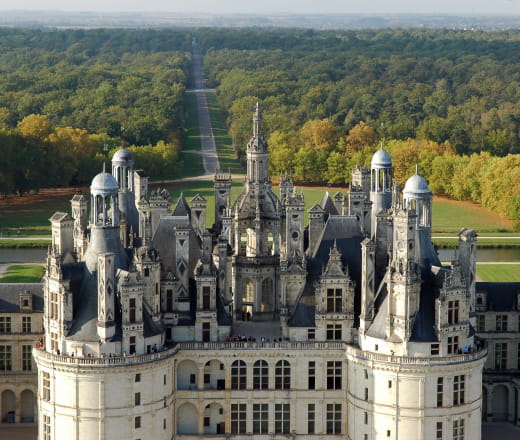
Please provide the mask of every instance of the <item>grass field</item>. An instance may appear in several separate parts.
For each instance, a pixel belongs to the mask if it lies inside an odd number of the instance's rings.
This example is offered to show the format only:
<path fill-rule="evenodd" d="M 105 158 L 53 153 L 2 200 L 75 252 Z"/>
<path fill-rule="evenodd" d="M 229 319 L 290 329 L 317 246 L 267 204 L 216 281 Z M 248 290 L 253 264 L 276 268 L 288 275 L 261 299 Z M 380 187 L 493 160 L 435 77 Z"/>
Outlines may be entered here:
<path fill-rule="evenodd" d="M 433 220 L 432 233 L 458 233 L 462 227 L 473 228 L 481 235 L 492 232 L 513 232 L 512 224 L 511 220 L 494 213 L 476 204 L 470 202 L 458 201 L 438 197 L 434 197 L 432 218 Z"/>
<path fill-rule="evenodd" d="M 199 128 L 196 95 L 195 93 L 185 93 L 185 101 L 186 119 L 184 135 L 184 146 L 183 151 L 199 151 L 201 146 L 200 143 L 200 133 Z"/>
<path fill-rule="evenodd" d="M 40 281 L 44 273 L 45 268 L 40 265 L 13 265 L 9 266 L 4 274 L 0 279 L 0 283 L 36 283 Z"/>
<path fill-rule="evenodd" d="M 210 117 L 212 124 L 214 137 L 219 158 L 220 167 L 222 171 L 240 174 L 245 173 L 245 169 L 241 167 L 237 160 L 232 146 L 232 142 L 227 130 L 224 119 L 224 116 L 217 103 L 216 94 L 214 93 L 206 93 Z"/>
<path fill-rule="evenodd" d="M 190 152 L 186 152 L 182 151 L 179 158 L 183 161 L 183 166 L 181 170 L 181 178 L 185 178 L 189 177 L 198 176 L 204 174 L 204 171 L 202 157 L 198 154 Z"/>
<path fill-rule="evenodd" d="M 514 242 L 517 246 L 520 241 L 507 240 L 508 236 L 516 236 L 520 234 L 512 232 L 511 221 L 472 203 L 449 200 L 435 196 L 433 204 L 433 227 L 434 235 L 452 235 L 454 239 L 434 239 L 437 244 L 451 246 L 455 239 L 456 235 L 462 227 L 474 228 L 481 235 L 489 235 L 502 237 L 498 239 L 479 239 L 482 245 L 510 247 Z M 3 237 L 17 237 L 46 236 L 50 235 L 50 226 L 48 220 L 55 211 L 70 211 L 70 199 L 73 194 L 72 190 L 66 194 L 60 192 L 56 194 L 48 193 L 32 196 L 16 197 L 0 200 L 0 232 Z M 172 195 L 172 199 L 175 204 L 182 191 L 188 201 L 199 192 L 207 201 L 207 225 L 211 226 L 214 220 L 213 181 L 206 181 L 188 181 L 171 184 L 166 184 Z M 320 202 L 327 189 L 332 198 L 337 191 L 346 192 L 346 188 L 328 187 L 297 187 L 298 192 L 303 189 L 305 196 L 306 211 L 316 203 Z M 232 187 L 232 202 L 236 199 L 242 187 L 242 180 L 235 180 Z M 273 183 L 273 191 L 279 196 L 278 184 Z M 191 154 L 194 158 L 199 156 Z"/>
<path fill-rule="evenodd" d="M 520 282 L 520 264 L 477 264 L 477 276 L 480 280 L 484 281 L 493 282 Z"/>

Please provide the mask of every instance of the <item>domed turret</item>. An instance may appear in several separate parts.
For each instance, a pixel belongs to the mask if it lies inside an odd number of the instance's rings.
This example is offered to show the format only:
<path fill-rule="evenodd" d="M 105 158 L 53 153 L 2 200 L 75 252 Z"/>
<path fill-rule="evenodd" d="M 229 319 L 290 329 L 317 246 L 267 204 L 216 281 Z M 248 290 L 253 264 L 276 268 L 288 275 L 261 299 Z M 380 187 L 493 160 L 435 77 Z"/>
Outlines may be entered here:
<path fill-rule="evenodd" d="M 118 184 L 114 177 L 103 169 L 103 172 L 95 176 L 91 184 L 91 224 L 94 226 L 110 226 L 115 227 L 119 226 L 118 192 L 119 188 Z"/>
<path fill-rule="evenodd" d="M 419 194 L 431 194 L 427 181 L 421 176 L 416 172 L 413 176 L 408 179 L 406 183 L 404 188 L 403 193 L 406 199 L 407 193 L 408 195 Z"/>
<path fill-rule="evenodd" d="M 133 191 L 133 178 L 134 160 L 132 155 L 126 148 L 122 147 L 114 154 L 112 161 L 112 174 L 117 181 L 121 190 L 124 191 Z"/>
<path fill-rule="evenodd" d="M 91 192 L 96 192 L 108 194 L 109 193 L 116 192 L 119 188 L 118 184 L 115 178 L 109 173 L 104 171 L 96 175 L 92 181 L 91 186 Z"/>
<path fill-rule="evenodd" d="M 431 227 L 431 204 L 432 194 L 425 179 L 418 174 L 418 170 L 416 166 L 416 173 L 407 180 L 403 193 L 403 198 L 405 207 L 416 210 L 417 215 L 417 226 Z"/>
<path fill-rule="evenodd" d="M 370 199 L 373 203 L 372 211 L 373 221 L 372 231 L 375 232 L 375 217 L 380 211 L 391 208 L 392 196 L 392 161 L 388 152 L 381 147 L 373 156 L 371 163 L 371 186 Z"/>
<path fill-rule="evenodd" d="M 392 162 L 390 154 L 381 146 L 381 147 L 373 156 L 371 162 L 371 168 L 392 168 Z"/>

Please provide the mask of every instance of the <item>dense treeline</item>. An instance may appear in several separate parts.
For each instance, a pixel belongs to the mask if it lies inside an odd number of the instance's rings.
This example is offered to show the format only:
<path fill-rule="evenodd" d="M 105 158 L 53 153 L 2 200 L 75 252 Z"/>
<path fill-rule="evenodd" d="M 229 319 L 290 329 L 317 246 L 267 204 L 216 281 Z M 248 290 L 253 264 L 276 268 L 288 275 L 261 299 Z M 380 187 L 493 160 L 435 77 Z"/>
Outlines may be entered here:
<path fill-rule="evenodd" d="M 83 30 L 45 31 L 22 29 L 0 29 L 0 120 L 2 156 L 0 160 L 0 191 L 6 193 L 48 186 L 83 183 L 92 177 L 93 168 L 97 171 L 105 150 L 121 142 L 135 146 L 169 145 L 178 153 L 184 124 L 184 95 L 191 65 L 191 36 L 187 31 L 164 30 Z M 43 132 L 36 136 L 24 134 L 22 121 L 31 115 L 28 126 L 45 125 Z M 175 175 L 173 169 L 169 169 L 169 176 Z M 46 115 L 42 120 L 33 115 Z"/>
<path fill-rule="evenodd" d="M 86 129 L 67 127 L 54 127 L 45 116 L 33 114 L 26 117 L 18 123 L 17 128 L 12 130 L 0 130 L 0 144 L 2 153 L 0 157 L 0 194 L 16 193 L 21 194 L 29 190 L 37 190 L 43 186 L 50 187 L 66 185 L 77 185 L 89 182 L 93 176 L 101 171 L 105 162 L 110 169 L 110 159 L 120 143 L 120 139 L 111 137 L 104 133 L 91 135 Z M 135 146 L 129 147 L 140 167 L 145 169 L 155 178 L 161 179 L 175 177 L 182 166 L 179 160 L 180 145 L 160 141 L 155 145 Z"/>
<path fill-rule="evenodd" d="M 269 133 L 278 130 L 294 133 L 307 121 L 328 118 L 340 134 L 345 134 L 359 122 L 365 121 L 375 128 L 379 136 L 392 139 L 418 138 L 440 142 L 449 141 L 459 153 L 487 151 L 500 156 L 520 151 L 520 32 L 485 32 L 400 30 L 323 32 L 279 30 L 269 32 L 258 30 L 200 30 L 197 35 L 205 52 L 205 67 L 210 81 L 217 86 L 222 107 L 228 110 L 230 127 L 238 145 L 243 145 L 249 134 L 245 121 L 250 117 L 242 114 L 253 99 L 260 99 L 266 111 L 266 127 Z"/>
<path fill-rule="evenodd" d="M 459 198 L 477 201 L 497 211 L 519 219 L 520 165 L 515 155 L 520 152 L 520 32 L 480 32 L 420 30 L 338 31 L 282 30 L 223 30 L 201 29 L 196 34 L 205 54 L 204 62 L 210 84 L 217 86 L 219 102 L 228 112 L 227 120 L 237 154 L 241 157 L 251 132 L 251 110 L 258 99 L 264 111 L 264 126 L 271 150 L 271 170 L 276 173 L 288 172 L 301 181 L 340 183 L 349 181 L 352 166 L 366 164 L 378 143 L 384 141 L 398 161 L 406 170 L 396 170 L 399 182 L 411 174 L 416 162 L 420 163 L 422 174 L 429 179 L 433 190 Z M 470 165 L 474 171 L 470 175 L 462 172 Z M 472 183 L 460 180 L 464 174 Z M 484 167 L 476 172 L 477 162 Z"/>

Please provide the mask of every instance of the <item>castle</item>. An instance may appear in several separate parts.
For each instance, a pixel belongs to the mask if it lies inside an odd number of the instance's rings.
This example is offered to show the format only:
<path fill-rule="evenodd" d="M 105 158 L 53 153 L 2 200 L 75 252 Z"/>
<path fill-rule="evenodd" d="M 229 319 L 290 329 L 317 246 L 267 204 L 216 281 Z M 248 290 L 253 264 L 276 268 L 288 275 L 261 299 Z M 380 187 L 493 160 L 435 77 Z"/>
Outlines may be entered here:
<path fill-rule="evenodd" d="M 308 211 L 309 225 L 304 227 L 304 199 L 288 177 L 280 181 L 280 198 L 273 192 L 268 173 L 268 146 L 262 134 L 259 106 L 253 116 L 253 135 L 247 146 L 247 174 L 241 195 L 231 203 L 231 176 L 220 172 L 215 177 L 215 221 L 212 229 L 206 229 L 206 200 L 198 195 L 188 203 L 182 195 L 172 210 L 168 191 L 155 189 L 148 197 L 148 176 L 134 169 L 133 156 L 123 147 L 112 158 L 112 173 L 103 171 L 92 180 L 90 199 L 78 194 L 71 200 L 72 214 L 57 213 L 52 216 L 52 240 L 44 283 L 43 343 L 32 351 L 38 367 L 39 439 L 118 440 L 223 438 L 339 438 L 356 440 L 403 439 L 481 439 L 482 377 L 488 348 L 476 335 L 478 309 L 484 305 L 476 287 L 476 233 L 468 229 L 461 230 L 456 261 L 443 267 L 431 242 L 432 195 L 424 178 L 415 173 L 402 190 L 392 184 L 392 157 L 381 147 L 372 158 L 371 169 L 354 169 L 349 194 L 328 195 Z"/>

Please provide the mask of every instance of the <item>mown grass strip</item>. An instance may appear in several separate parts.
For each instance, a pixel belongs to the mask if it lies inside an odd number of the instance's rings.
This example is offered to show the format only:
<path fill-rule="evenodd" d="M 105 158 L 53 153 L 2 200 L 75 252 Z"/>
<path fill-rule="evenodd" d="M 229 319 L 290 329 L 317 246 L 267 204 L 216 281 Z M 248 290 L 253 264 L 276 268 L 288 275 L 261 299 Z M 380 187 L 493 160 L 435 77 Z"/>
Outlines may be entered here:
<path fill-rule="evenodd" d="M 0 242 L 0 248 L 18 249 L 31 248 L 47 248 L 51 244 L 51 240 L 27 240 L 19 239 L 21 240 L 6 239 L 2 239 Z"/>
<path fill-rule="evenodd" d="M 232 141 L 228 134 L 224 119 L 224 115 L 217 103 L 216 94 L 213 92 L 207 92 L 206 95 L 215 142 L 221 170 L 225 172 L 230 172 L 236 174 L 241 174 L 245 172 L 245 170 L 240 164 L 236 157 L 232 144 Z"/>
<path fill-rule="evenodd" d="M 481 264 L 477 263 L 477 276 L 480 280 L 488 282 L 520 282 L 520 264 Z"/>
<path fill-rule="evenodd" d="M 184 135 L 184 146 L 183 151 L 199 151 L 201 148 L 199 122 L 197 108 L 197 99 L 195 93 L 185 93 L 185 105 L 186 117 Z"/>
<path fill-rule="evenodd" d="M 45 270 L 44 266 L 38 265 L 13 265 L 9 266 L 4 274 L 0 279 L 0 283 L 35 283 L 40 282 Z"/>

